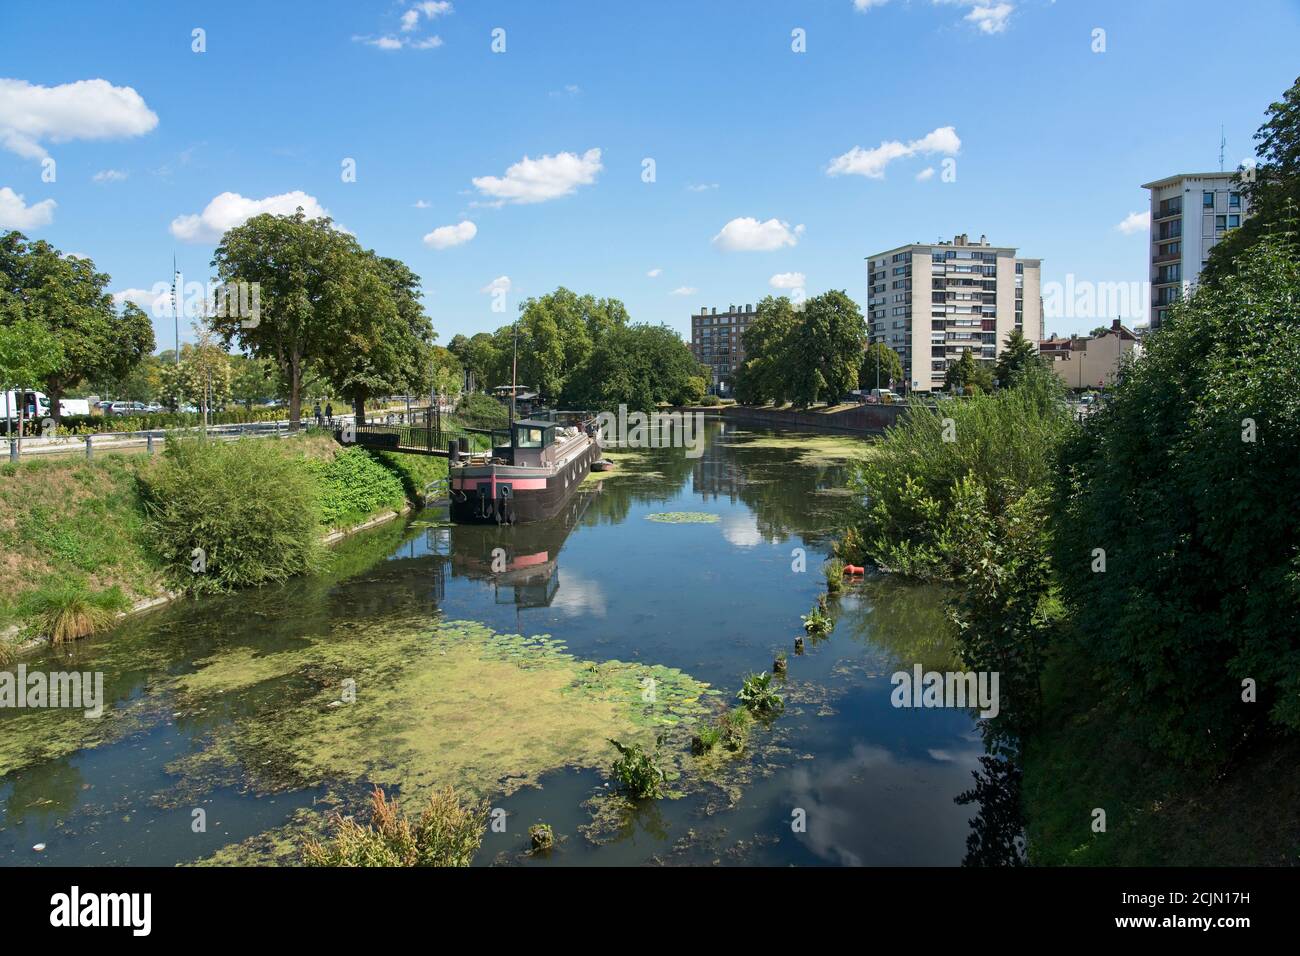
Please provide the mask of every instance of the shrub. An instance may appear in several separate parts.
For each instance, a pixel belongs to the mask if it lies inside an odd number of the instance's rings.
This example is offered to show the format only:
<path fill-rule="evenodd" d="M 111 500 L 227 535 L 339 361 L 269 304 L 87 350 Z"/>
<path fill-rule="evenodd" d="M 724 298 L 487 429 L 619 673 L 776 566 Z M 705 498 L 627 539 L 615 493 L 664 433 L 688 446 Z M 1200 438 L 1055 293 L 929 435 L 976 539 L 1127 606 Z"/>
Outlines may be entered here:
<path fill-rule="evenodd" d="M 340 528 L 359 523 L 384 509 L 399 509 L 405 504 L 405 489 L 401 478 L 362 448 L 351 448 L 342 451 L 330 460 L 306 459 L 307 470 L 318 480 L 321 523 L 327 527 Z"/>
<path fill-rule="evenodd" d="M 452 788 L 436 791 L 430 797 L 418 820 L 413 823 L 403 815 L 396 800 L 389 801 L 377 786 L 372 795 L 372 815 L 366 826 L 335 814 L 336 835 L 326 844 L 309 839 L 303 849 L 304 862 L 310 866 L 356 867 L 469 867 L 486 831 L 487 808 L 463 802 Z"/>
<path fill-rule="evenodd" d="M 718 729 L 722 743 L 728 750 L 735 752 L 744 748 L 752 719 L 749 710 L 743 706 L 739 706 L 724 714 L 719 718 Z"/>
<path fill-rule="evenodd" d="M 614 776 L 633 797 L 640 799 L 661 797 L 668 775 L 662 765 L 661 748 L 665 738 L 661 732 L 656 738 L 654 750 L 648 751 L 638 744 L 625 745 L 609 737 L 609 742 L 618 750 L 620 756 L 614 763 L 612 768 Z"/>
<path fill-rule="evenodd" d="M 127 609 L 131 604 L 118 587 L 93 592 L 83 580 L 71 579 L 48 585 L 23 596 L 19 603 L 19 614 L 28 621 L 27 628 L 33 633 L 48 636 L 51 643 L 56 645 L 87 636 L 113 623 L 119 613 Z"/>
<path fill-rule="evenodd" d="M 741 704 L 752 714 L 762 716 L 774 716 L 784 710 L 784 700 L 771 687 L 772 675 L 765 672 L 760 673 L 747 675 L 737 696 Z"/>
<path fill-rule="evenodd" d="M 225 443 L 169 438 L 164 453 L 152 468 L 142 470 L 138 479 L 148 541 L 162 561 L 172 585 L 199 591 L 219 591 L 285 580 L 294 575 L 316 569 L 320 565 L 319 514 L 316 482 L 301 460 L 287 455 L 275 442 L 251 439 Z M 195 573 L 195 563 L 202 558 L 203 573 Z"/>
<path fill-rule="evenodd" d="M 855 464 L 851 484 L 862 500 L 856 522 L 864 550 L 875 563 L 908 577 L 939 580 L 946 575 L 952 531 L 952 501 L 959 482 L 968 476 L 977 480 L 985 495 L 985 508 L 994 516 L 1032 487 L 1045 487 L 1050 479 L 1054 451 L 1072 426 L 1070 416 L 1060 397 L 1060 383 L 1046 372 L 1026 376 L 1022 386 L 945 405 L 940 410 L 918 405 L 875 446 L 875 455 Z"/>
<path fill-rule="evenodd" d="M 822 606 L 814 607 L 807 615 L 801 616 L 806 634 L 815 637 L 823 637 L 829 634 L 834 626 L 834 621 Z"/>
<path fill-rule="evenodd" d="M 1053 562 L 1067 607 L 1077 611 L 1078 657 L 1094 662 L 1096 675 L 1150 732 L 1153 747 L 1183 760 L 1220 761 L 1253 729 L 1266 722 L 1300 731 L 1300 418 L 1300 328 L 1295 307 L 1300 298 L 1300 259 L 1282 238 L 1270 238 L 1240 257 L 1233 273 L 1178 304 L 1110 394 L 1109 402 L 1063 448 L 1052 518 Z M 1242 702 L 1243 680 L 1255 681 L 1258 704 Z M 1094 570 L 1103 550 L 1105 573 Z"/>
<path fill-rule="evenodd" d="M 705 394 L 700 400 L 698 404 L 707 407 L 712 407 L 721 406 L 723 403 L 721 398 L 714 394 Z"/>
<path fill-rule="evenodd" d="M 508 405 L 490 396 L 480 393 L 467 393 L 462 399 L 456 410 L 456 416 L 467 426 L 478 428 L 504 428 L 509 422 L 509 410 Z"/>
<path fill-rule="evenodd" d="M 839 593 L 843 587 L 844 562 L 836 558 L 825 563 L 823 567 L 828 593 L 835 594 Z"/>

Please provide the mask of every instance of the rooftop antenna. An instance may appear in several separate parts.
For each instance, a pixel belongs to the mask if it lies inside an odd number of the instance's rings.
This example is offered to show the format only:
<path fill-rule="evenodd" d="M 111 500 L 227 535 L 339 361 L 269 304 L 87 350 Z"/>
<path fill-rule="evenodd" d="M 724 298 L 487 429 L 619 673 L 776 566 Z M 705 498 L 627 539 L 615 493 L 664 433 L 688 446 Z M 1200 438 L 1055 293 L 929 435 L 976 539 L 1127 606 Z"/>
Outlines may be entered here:
<path fill-rule="evenodd" d="M 1224 128 L 1221 124 L 1221 136 L 1219 156 L 1219 171 L 1223 172 L 1224 170 L 1226 140 L 1224 134 Z"/>

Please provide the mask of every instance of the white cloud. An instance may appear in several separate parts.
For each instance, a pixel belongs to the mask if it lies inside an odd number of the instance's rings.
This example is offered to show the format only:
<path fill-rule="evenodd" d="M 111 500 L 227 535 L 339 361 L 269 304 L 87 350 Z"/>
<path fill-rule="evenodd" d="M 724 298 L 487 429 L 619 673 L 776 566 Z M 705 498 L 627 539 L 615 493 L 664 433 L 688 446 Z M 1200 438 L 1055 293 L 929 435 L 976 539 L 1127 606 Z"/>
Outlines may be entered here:
<path fill-rule="evenodd" d="M 483 194 L 496 200 L 496 206 L 507 202 L 522 204 L 542 202 L 572 194 L 578 186 L 592 184 L 602 168 L 600 148 L 588 149 L 582 156 L 568 152 L 531 159 L 527 156 L 507 169 L 503 177 L 488 176 L 472 178 L 472 183 Z"/>
<path fill-rule="evenodd" d="M 961 142 L 953 126 L 937 128 L 921 138 L 905 144 L 899 141 L 884 141 L 876 148 L 867 150 L 855 145 L 850 151 L 832 160 L 827 170 L 828 175 L 861 175 L 870 178 L 883 179 L 887 165 L 895 160 L 912 156 L 939 153 L 951 156 L 959 153 Z"/>
<path fill-rule="evenodd" d="M 158 317 L 171 315 L 171 305 L 169 292 L 159 292 L 136 288 L 128 288 L 112 294 L 115 306 L 120 310 L 126 302 L 131 302 L 150 314 Z"/>
<path fill-rule="evenodd" d="M 0 79 L 0 146 L 25 158 L 42 159 L 48 156 L 42 142 L 60 143 L 75 140 L 103 140 L 143 135 L 158 126 L 158 117 L 132 87 L 116 87 L 102 79 L 85 80 L 49 87 L 35 85 L 17 79 Z"/>
<path fill-rule="evenodd" d="M 981 32 L 990 35 L 1005 32 L 1010 16 L 1014 9 L 1011 3 L 1003 2 L 990 5 L 981 4 L 976 6 L 963 18 L 978 27 Z"/>
<path fill-rule="evenodd" d="M 496 278 L 480 289 L 480 293 L 486 293 L 509 292 L 513 287 L 512 281 L 507 275 L 503 275 Z"/>
<path fill-rule="evenodd" d="M 791 229 L 788 223 L 773 218 L 763 222 L 751 217 L 743 217 L 730 220 L 713 239 L 714 245 L 725 251 L 771 251 L 796 244 L 805 227 L 801 224 Z"/>
<path fill-rule="evenodd" d="M 28 206 L 25 202 L 24 196 L 16 193 L 9 187 L 0 187 L 0 228 L 20 230 L 30 230 L 39 228 L 52 222 L 54 210 L 57 204 L 53 199 L 47 199 Z"/>
<path fill-rule="evenodd" d="M 424 236 L 423 240 L 426 245 L 439 250 L 449 248 L 463 244 L 475 238 L 478 230 L 474 223 L 466 220 L 454 225 L 447 225 L 439 227 Z"/>
<path fill-rule="evenodd" d="M 806 283 L 806 276 L 801 272 L 790 272 L 773 275 L 768 282 L 773 288 L 782 289 L 788 289 L 803 288 Z"/>
<path fill-rule="evenodd" d="M 916 174 L 915 179 L 919 182 L 924 182 L 930 180 L 935 174 L 935 167 L 927 167 Z"/>
<path fill-rule="evenodd" d="M 179 216 L 172 221 L 170 229 L 173 236 L 184 242 L 217 242 L 226 231 L 263 212 L 280 215 L 293 214 L 300 205 L 308 219 L 327 217 L 329 213 L 315 198 L 299 190 L 290 192 L 261 199 L 250 199 L 234 192 L 224 192 L 214 198 L 200 213 Z"/>
<path fill-rule="evenodd" d="M 651 278 L 656 278 L 661 275 L 663 270 L 660 268 L 655 268 L 647 271 L 647 276 Z"/>
<path fill-rule="evenodd" d="M 1150 226 L 1150 211 L 1144 212 L 1131 212 L 1114 228 L 1126 235 L 1147 231 Z"/>
<path fill-rule="evenodd" d="M 566 84 L 562 90 L 552 91 L 548 94 L 552 97 L 568 96 L 572 97 L 581 93 L 581 89 L 578 85 L 572 84 Z"/>
<path fill-rule="evenodd" d="M 425 38 L 419 38 L 403 36 L 397 36 L 389 34 L 375 37 L 363 36 L 354 36 L 352 41 L 363 43 L 385 51 L 394 51 L 404 49 L 415 49 L 420 50 L 441 47 L 443 42 L 440 36 L 435 35 Z"/>
<path fill-rule="evenodd" d="M 673 290 L 670 294 L 676 296 L 686 296 L 695 295 L 698 291 L 698 289 L 694 287 L 682 286 Z"/>
<path fill-rule="evenodd" d="M 696 192 L 702 192 L 717 189 L 720 184 L 714 183 L 707 183 L 705 184 L 690 184 L 686 187 L 689 191 Z"/>
<path fill-rule="evenodd" d="M 962 18 L 986 35 L 1001 33 L 1006 30 L 1010 16 L 1014 11 L 1014 4 L 1009 2 L 997 2 L 997 0 L 930 0 L 934 6 L 949 6 L 970 7 L 970 11 Z M 890 0 L 853 0 L 854 8 L 859 12 L 865 12 L 875 7 L 884 6 Z"/>
<path fill-rule="evenodd" d="M 404 12 L 401 17 L 401 31 L 408 32 L 415 30 L 418 25 L 420 17 L 420 11 L 414 8 Z"/>
<path fill-rule="evenodd" d="M 413 204 L 413 208 L 421 209 L 430 208 L 431 204 L 423 199 L 419 199 Z"/>
<path fill-rule="evenodd" d="M 438 16 L 452 12 L 453 8 L 453 4 L 448 0 L 428 0 L 428 2 L 422 2 L 415 4 L 415 8 L 422 12 L 428 19 L 432 19 Z"/>
<path fill-rule="evenodd" d="M 128 178 L 128 174 L 124 171 L 113 169 L 107 169 L 96 172 L 92 178 L 95 183 L 117 182 L 123 181 Z"/>

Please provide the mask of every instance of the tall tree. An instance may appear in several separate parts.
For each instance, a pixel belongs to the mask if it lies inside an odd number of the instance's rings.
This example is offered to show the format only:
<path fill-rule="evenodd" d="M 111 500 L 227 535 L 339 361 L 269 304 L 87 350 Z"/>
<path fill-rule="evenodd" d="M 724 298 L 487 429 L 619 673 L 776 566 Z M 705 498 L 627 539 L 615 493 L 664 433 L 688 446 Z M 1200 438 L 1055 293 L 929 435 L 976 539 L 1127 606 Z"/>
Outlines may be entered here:
<path fill-rule="evenodd" d="M 123 377 L 154 349 L 154 335 L 151 320 L 140 308 L 128 302 L 119 315 L 107 290 L 110 276 L 96 271 L 90 258 L 64 255 L 43 240 L 29 243 L 21 233 L 10 232 L 0 237 L 0 290 L 13 300 L 27 318 L 43 322 L 59 343 L 63 360 L 39 380 L 50 400 L 51 416 L 56 422 L 60 419 L 60 401 L 65 393 L 83 380 L 104 376 Z"/>
<path fill-rule="evenodd" d="M 1016 386 L 1034 367 L 1043 363 L 1035 345 L 1025 337 L 1020 329 L 1013 329 L 1008 335 L 1002 352 L 995 363 L 993 374 L 999 387 L 1007 388 Z"/>
<path fill-rule="evenodd" d="M 790 352 L 790 343 L 796 327 L 796 314 L 788 297 L 767 296 L 757 304 L 756 317 L 742 334 L 746 357 L 745 365 L 735 373 L 734 382 L 736 397 L 744 404 L 784 403 L 791 395 L 789 370 L 785 363 Z"/>
<path fill-rule="evenodd" d="M 4 293 L 0 293 L 0 314 L 8 317 L 8 322 L 0 326 L 0 392 L 6 392 L 12 388 L 19 389 L 18 409 L 6 408 L 6 415 L 14 414 L 18 429 L 17 443 L 20 456 L 26 404 L 22 401 L 22 392 L 47 376 L 64 361 L 60 341 L 42 321 L 21 317 L 18 301 Z"/>
<path fill-rule="evenodd" d="M 881 341 L 867 346 L 859 377 L 859 387 L 864 389 L 871 388 L 891 388 L 894 384 L 903 380 L 904 372 L 901 360 L 897 352 Z"/>
<path fill-rule="evenodd" d="M 1235 271 L 1235 262 L 1244 251 L 1256 245 L 1266 236 L 1275 235 L 1281 238 L 1290 255 L 1300 257 L 1300 78 L 1296 79 L 1280 101 L 1272 103 L 1266 111 L 1267 119 L 1253 136 L 1257 143 L 1255 167 L 1240 170 L 1234 180 L 1247 201 L 1248 216 L 1239 228 L 1230 230 L 1212 250 L 1200 280 L 1204 284 L 1217 285 Z"/>
<path fill-rule="evenodd" d="M 370 302 L 391 311 L 395 308 L 374 268 L 354 238 L 335 229 L 330 218 L 308 219 L 301 207 L 292 215 L 261 214 L 226 232 L 216 250 L 212 262 L 220 282 L 234 288 L 239 282 L 258 285 L 260 314 L 255 318 L 236 314 L 214 318 L 214 327 L 228 345 L 232 340 L 253 357 L 273 361 L 285 381 L 289 397 L 290 419 L 296 429 L 301 420 L 302 381 L 307 368 L 341 349 L 355 347 L 347 320 L 361 317 L 368 329 L 372 324 L 361 310 Z"/>

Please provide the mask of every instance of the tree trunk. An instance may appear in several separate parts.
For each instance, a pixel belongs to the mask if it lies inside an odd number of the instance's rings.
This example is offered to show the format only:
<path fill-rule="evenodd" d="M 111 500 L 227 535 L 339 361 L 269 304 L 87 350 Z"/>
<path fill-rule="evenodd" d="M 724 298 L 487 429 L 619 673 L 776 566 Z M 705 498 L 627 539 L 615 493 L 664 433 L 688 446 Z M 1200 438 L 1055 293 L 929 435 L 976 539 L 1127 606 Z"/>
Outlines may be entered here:
<path fill-rule="evenodd" d="M 359 426 L 364 425 L 366 420 L 365 403 L 365 395 L 354 395 L 353 402 L 353 409 L 355 417 L 355 425 Z"/>
<path fill-rule="evenodd" d="M 46 385 L 50 390 L 48 397 L 50 401 L 50 416 L 57 427 L 61 420 L 61 398 L 63 391 L 61 384 Z M 39 406 L 37 410 L 39 413 Z"/>
<path fill-rule="evenodd" d="M 301 372 L 299 359 L 296 357 L 291 360 L 290 367 L 290 385 L 291 389 L 289 414 L 291 431 L 296 431 L 300 428 L 301 406 Z"/>

